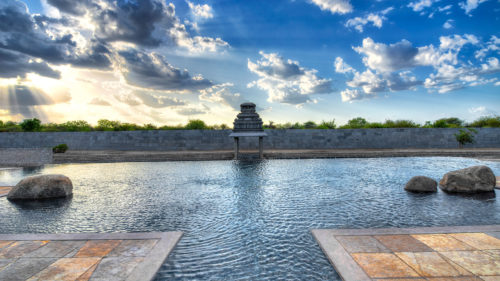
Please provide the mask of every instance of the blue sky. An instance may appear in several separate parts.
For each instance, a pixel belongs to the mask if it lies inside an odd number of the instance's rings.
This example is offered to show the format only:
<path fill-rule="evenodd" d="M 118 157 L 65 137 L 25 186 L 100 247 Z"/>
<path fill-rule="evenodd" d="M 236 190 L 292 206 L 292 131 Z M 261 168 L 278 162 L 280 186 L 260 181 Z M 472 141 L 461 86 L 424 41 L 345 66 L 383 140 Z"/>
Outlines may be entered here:
<path fill-rule="evenodd" d="M 339 125 L 358 115 L 372 121 L 383 121 L 387 119 L 409 119 L 419 122 L 454 116 L 470 121 L 484 115 L 500 115 L 500 0 L 467 0 L 461 1 L 427 0 L 402 1 L 306 0 L 240 1 L 84 0 L 76 2 L 68 0 L 5 0 L 0 6 L 0 120 L 20 120 L 36 116 L 46 122 L 59 122 L 81 119 L 94 123 L 102 118 L 141 123 L 170 124 L 184 123 L 191 119 L 202 119 L 211 124 L 231 124 L 241 102 L 250 101 L 255 102 L 264 121 L 284 122 L 336 120 Z"/>

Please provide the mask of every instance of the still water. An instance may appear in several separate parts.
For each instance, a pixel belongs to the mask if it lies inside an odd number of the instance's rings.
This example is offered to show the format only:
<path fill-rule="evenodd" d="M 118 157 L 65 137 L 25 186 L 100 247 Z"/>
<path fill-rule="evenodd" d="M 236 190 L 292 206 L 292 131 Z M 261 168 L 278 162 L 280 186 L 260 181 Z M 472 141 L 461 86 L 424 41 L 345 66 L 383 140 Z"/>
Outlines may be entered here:
<path fill-rule="evenodd" d="M 326 159 L 304 160 L 272 160 L 257 162 L 224 161 L 47 165 L 40 169 L 0 170 L 0 185 L 14 185 L 25 176 L 36 174 L 58 173 L 70 176 L 74 185 L 74 198 L 45 202 L 14 204 L 0 197 L 0 233 L 51 233 L 183 231 L 184 235 L 159 272 L 156 280 L 280 280 L 340 280 L 312 237 L 310 230 L 316 228 L 361 228 L 500 224 L 500 203 L 494 194 L 476 196 L 448 195 L 440 191 L 434 194 L 409 194 L 402 189 L 411 176 L 424 175 L 439 180 L 445 172 L 473 165 L 487 165 L 500 176 L 500 163 L 463 158 L 429 158 Z"/>

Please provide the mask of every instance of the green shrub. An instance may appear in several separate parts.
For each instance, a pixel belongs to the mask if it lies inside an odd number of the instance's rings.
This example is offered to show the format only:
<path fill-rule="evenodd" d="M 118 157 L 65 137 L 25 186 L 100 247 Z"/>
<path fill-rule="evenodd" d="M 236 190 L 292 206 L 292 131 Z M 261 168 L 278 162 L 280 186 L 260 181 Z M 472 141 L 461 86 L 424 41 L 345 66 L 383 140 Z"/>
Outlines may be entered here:
<path fill-rule="evenodd" d="M 478 119 L 468 125 L 470 127 L 500 127 L 500 116 L 486 116 Z"/>
<path fill-rule="evenodd" d="M 368 124 L 368 123 L 365 118 L 360 117 L 356 117 L 358 118 L 354 118 L 348 121 L 346 125 L 339 127 L 342 129 L 356 129 L 365 128 Z"/>
<path fill-rule="evenodd" d="M 386 120 L 384 126 L 384 127 L 389 128 L 419 128 L 420 126 L 420 125 L 410 120 L 394 120 L 396 121 L 390 120 Z"/>
<path fill-rule="evenodd" d="M 335 121 L 334 119 L 330 121 L 322 121 L 317 127 L 317 129 L 335 129 L 336 127 Z"/>
<path fill-rule="evenodd" d="M 313 121 L 308 121 L 304 123 L 303 126 L 306 129 L 313 129 L 317 127 L 317 124 Z"/>
<path fill-rule="evenodd" d="M 27 119 L 23 120 L 24 121 L 20 123 L 21 128 L 25 131 L 30 132 L 36 131 L 40 131 L 41 127 L 41 122 L 39 119 L 35 118 L 31 119 Z"/>
<path fill-rule="evenodd" d="M 475 142 L 474 135 L 472 134 L 477 134 L 477 131 L 474 129 L 471 128 L 467 129 L 461 129 L 460 128 L 459 133 L 454 134 L 455 137 L 459 144 L 459 147 L 461 147 L 466 144 L 470 143 L 471 144 Z"/>
<path fill-rule="evenodd" d="M 204 121 L 203 121 L 199 119 L 194 119 L 196 120 L 189 120 L 188 124 L 184 127 L 185 129 L 192 130 L 201 130 L 208 129 L 208 128 Z"/>
<path fill-rule="evenodd" d="M 53 147 L 52 149 L 54 153 L 64 153 L 66 152 L 68 148 L 67 144 L 60 144 L 58 145 Z"/>
<path fill-rule="evenodd" d="M 452 118 L 444 118 L 434 121 L 431 126 L 433 128 L 456 128 L 463 127 L 464 123 L 464 121 L 460 119 L 455 117 L 450 117 Z"/>

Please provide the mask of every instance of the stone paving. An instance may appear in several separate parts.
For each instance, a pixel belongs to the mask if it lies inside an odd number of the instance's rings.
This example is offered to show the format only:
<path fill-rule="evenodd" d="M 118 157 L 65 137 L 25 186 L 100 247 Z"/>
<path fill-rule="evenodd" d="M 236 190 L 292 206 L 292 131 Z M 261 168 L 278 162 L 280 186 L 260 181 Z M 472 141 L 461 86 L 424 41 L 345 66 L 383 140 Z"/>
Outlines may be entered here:
<path fill-rule="evenodd" d="M 160 267 L 181 236 L 182 232 L 166 232 L 162 233 L 131 233 L 89 234 L 0 234 L 0 281 L 35 281 L 48 280 L 81 281 L 94 280 L 98 281 L 139 280 L 152 280 Z"/>
<path fill-rule="evenodd" d="M 480 280 L 487 281 L 500 280 L 500 224 L 491 226 L 441 227 L 404 229 L 378 229 L 312 230 L 313 235 L 322 249 L 343 280 L 349 281 L 380 280 L 396 280 L 471 281 Z"/>

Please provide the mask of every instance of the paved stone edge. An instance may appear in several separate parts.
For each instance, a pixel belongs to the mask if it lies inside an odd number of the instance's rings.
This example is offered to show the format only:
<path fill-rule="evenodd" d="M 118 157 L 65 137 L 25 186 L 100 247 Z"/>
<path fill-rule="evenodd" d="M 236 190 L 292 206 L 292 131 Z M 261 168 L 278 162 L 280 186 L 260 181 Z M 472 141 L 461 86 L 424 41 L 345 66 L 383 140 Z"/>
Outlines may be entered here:
<path fill-rule="evenodd" d="M 356 235 L 385 235 L 408 234 L 423 234 L 446 233 L 455 233 L 462 232 L 466 233 L 483 232 L 500 232 L 500 225 L 480 225 L 476 226 L 456 226 L 434 227 L 425 227 L 403 228 L 375 228 L 353 229 L 315 229 L 311 231 L 327 231 L 330 235 L 334 235 L 338 236 L 347 235 L 351 236 Z"/>
<path fill-rule="evenodd" d="M 165 234 L 172 233 L 178 233 L 176 232 L 139 232 L 135 233 L 67 233 L 55 234 L 33 233 L 11 234 L 0 234 L 0 240 L 16 240 L 20 241 L 31 240 L 129 240 L 152 239 L 163 239 L 165 236 Z"/>
<path fill-rule="evenodd" d="M 336 271 L 340 276 L 343 280 L 372 281 L 367 275 L 357 264 L 330 232 L 329 230 L 320 229 L 311 230 L 313 235 L 320 247 Z"/>
<path fill-rule="evenodd" d="M 136 281 L 153 280 L 161 266 L 180 239 L 183 233 L 181 232 L 168 232 L 162 234 L 162 237 L 142 263 L 138 265 L 128 277 L 126 280 L 129 281 Z"/>

